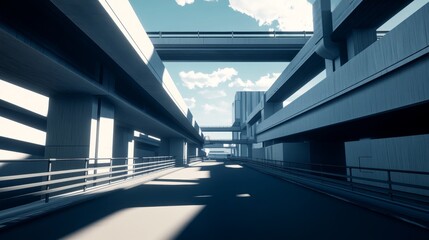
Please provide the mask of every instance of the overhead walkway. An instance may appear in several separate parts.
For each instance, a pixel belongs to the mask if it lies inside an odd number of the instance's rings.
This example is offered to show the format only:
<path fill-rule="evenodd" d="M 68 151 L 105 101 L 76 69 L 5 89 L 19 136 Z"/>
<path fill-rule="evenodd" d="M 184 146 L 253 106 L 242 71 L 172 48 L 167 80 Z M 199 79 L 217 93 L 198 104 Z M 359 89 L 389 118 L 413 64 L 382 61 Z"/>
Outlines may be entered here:
<path fill-rule="evenodd" d="M 241 131 L 241 127 L 239 126 L 201 126 L 200 129 L 204 132 L 239 132 Z"/>
<path fill-rule="evenodd" d="M 260 62 L 266 61 L 275 62 L 290 62 L 301 49 L 312 35 L 312 32 L 267 32 L 259 31 L 253 32 L 249 31 L 231 32 L 213 32 L 206 31 L 202 32 L 147 32 L 160 58 L 164 61 L 221 61 Z"/>
<path fill-rule="evenodd" d="M 204 145 L 219 144 L 251 144 L 256 143 L 256 140 L 252 139 L 205 139 L 204 144 Z"/>
<path fill-rule="evenodd" d="M 340 200 L 261 173 L 245 166 L 230 162 L 225 163 L 208 161 L 200 163 L 148 182 L 133 186 L 128 186 L 106 195 L 15 226 L 0 232 L 0 239 L 57 239 L 61 238 L 70 239 L 346 239 L 427 239 L 429 232 L 424 229 L 397 219 L 368 210 Z"/>

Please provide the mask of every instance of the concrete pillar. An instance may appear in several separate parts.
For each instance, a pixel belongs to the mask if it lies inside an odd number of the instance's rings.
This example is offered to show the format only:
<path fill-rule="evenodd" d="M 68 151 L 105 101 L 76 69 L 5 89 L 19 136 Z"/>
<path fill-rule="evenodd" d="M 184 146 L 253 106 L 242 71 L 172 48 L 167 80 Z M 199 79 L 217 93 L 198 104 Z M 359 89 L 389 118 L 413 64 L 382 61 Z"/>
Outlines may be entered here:
<path fill-rule="evenodd" d="M 45 152 L 45 158 L 85 158 L 112 157 L 114 117 L 114 107 L 106 101 L 93 96 L 76 94 L 75 95 L 50 96 L 49 109 L 47 120 L 47 134 Z M 52 166 L 52 170 L 62 170 L 79 168 L 83 168 L 85 165 L 84 161 L 68 161 L 66 162 L 55 162 Z M 89 161 L 90 166 L 101 166 L 110 164 L 109 160 L 101 161 Z M 67 177 L 79 175 L 83 175 L 85 173 L 76 173 L 78 174 L 62 175 L 58 177 Z M 87 174 L 94 174 L 97 172 L 90 172 Z"/>
<path fill-rule="evenodd" d="M 97 131 L 97 127 L 92 125 L 92 118 L 96 121 L 97 115 L 97 100 L 95 97 L 82 95 L 70 95 L 66 96 L 51 96 L 49 103 L 49 110 L 47 118 L 47 132 L 45 153 L 45 157 L 50 158 L 85 158 L 90 157 L 91 139 L 91 134 Z"/>
<path fill-rule="evenodd" d="M 347 39 L 347 52 L 348 58 L 349 60 L 358 54 L 369 46 L 373 43 L 377 41 L 377 37 L 376 30 L 375 28 L 369 28 L 367 29 L 353 29 L 353 30 L 350 34 Z"/>
<path fill-rule="evenodd" d="M 339 49 L 337 44 L 332 41 L 331 36 L 333 28 L 332 23 L 332 18 L 331 5 L 330 0 L 315 0 L 313 4 L 313 14 L 314 36 L 320 37 L 317 43 L 316 52 L 318 55 L 325 59 L 334 60 L 339 56 Z"/>
<path fill-rule="evenodd" d="M 188 156 L 197 156 L 198 154 L 197 150 L 199 149 L 197 148 L 196 144 L 188 143 L 187 146 L 188 150 L 187 148 Z"/>
<path fill-rule="evenodd" d="M 310 160 L 312 164 L 336 165 L 341 166 L 346 166 L 345 147 L 344 142 L 325 142 L 311 141 L 309 147 L 310 145 Z M 318 170 L 334 173 L 342 174 L 346 174 L 346 170 L 341 168 L 323 167 L 321 168 L 317 166 L 314 166 L 313 169 Z"/>
<path fill-rule="evenodd" d="M 170 138 L 168 139 L 162 139 L 161 142 L 159 151 L 160 155 L 167 156 L 171 156 L 175 157 L 176 161 L 176 166 L 183 166 L 187 164 L 188 154 L 188 146 L 187 142 L 183 139 L 179 138 Z"/>
<path fill-rule="evenodd" d="M 252 151 L 253 147 L 252 144 L 247 144 L 247 157 L 252 158 Z"/>
<path fill-rule="evenodd" d="M 281 102 L 265 102 L 264 100 L 264 105 L 262 110 L 261 112 L 261 116 L 262 120 L 266 120 L 267 119 L 271 116 L 278 111 L 283 108 L 283 103 Z"/>
<path fill-rule="evenodd" d="M 115 160 L 112 165 L 123 165 L 128 164 L 128 167 L 124 168 L 118 168 L 114 170 L 116 171 L 128 169 L 128 173 L 132 173 L 134 160 L 130 158 L 134 158 L 134 131 L 125 127 L 115 125 L 114 133 L 113 156 L 115 158 L 123 158 L 125 159 Z M 119 175 L 125 174 L 124 172 Z"/>

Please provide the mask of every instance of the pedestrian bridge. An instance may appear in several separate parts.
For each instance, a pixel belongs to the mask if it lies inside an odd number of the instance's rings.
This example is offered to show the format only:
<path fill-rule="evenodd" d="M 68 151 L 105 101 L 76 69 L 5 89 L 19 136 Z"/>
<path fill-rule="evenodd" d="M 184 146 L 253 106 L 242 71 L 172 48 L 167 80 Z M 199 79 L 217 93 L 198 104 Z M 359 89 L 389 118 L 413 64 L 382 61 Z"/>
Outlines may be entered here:
<path fill-rule="evenodd" d="M 214 32 L 206 31 L 200 32 L 147 32 L 160 58 L 164 61 L 225 61 L 232 62 L 236 61 L 241 62 L 262 62 L 266 61 L 275 62 L 290 62 L 310 38 L 314 34 L 311 32 L 271 32 L 255 31 L 224 32 L 218 31 Z"/>

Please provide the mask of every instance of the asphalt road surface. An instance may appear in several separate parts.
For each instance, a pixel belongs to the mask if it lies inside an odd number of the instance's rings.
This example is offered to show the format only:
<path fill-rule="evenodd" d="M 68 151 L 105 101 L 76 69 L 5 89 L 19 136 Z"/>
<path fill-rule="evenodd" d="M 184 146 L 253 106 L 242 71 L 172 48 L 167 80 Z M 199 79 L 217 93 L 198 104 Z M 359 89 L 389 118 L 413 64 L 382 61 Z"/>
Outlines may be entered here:
<path fill-rule="evenodd" d="M 335 239 L 429 239 L 429 232 L 416 226 L 401 221 L 295 185 L 279 179 L 233 163 L 211 162 L 204 162 L 173 173 L 158 179 L 127 189 L 123 189 L 15 226 L 0 233 L 0 239 L 162 239 Z"/>

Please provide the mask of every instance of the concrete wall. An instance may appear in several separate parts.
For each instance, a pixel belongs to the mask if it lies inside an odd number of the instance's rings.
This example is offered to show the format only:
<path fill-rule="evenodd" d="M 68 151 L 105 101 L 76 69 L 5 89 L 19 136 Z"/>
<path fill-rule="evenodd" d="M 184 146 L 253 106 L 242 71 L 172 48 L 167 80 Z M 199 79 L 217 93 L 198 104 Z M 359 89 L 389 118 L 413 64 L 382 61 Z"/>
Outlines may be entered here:
<path fill-rule="evenodd" d="M 345 143 L 346 158 L 347 166 L 377 168 L 401 170 L 422 171 L 429 172 L 429 135 L 417 135 L 411 136 L 379 139 L 371 139 L 349 142 Z M 412 174 L 398 173 L 391 173 L 392 181 L 429 186 L 429 176 L 424 176 Z M 374 179 L 387 180 L 387 174 L 383 172 L 368 170 L 353 170 L 352 175 Z M 426 194 L 429 195 L 429 191 L 416 191 L 403 187 L 395 187 L 394 189 Z M 374 186 L 387 187 L 387 184 L 373 184 Z"/>
<path fill-rule="evenodd" d="M 257 126 L 258 142 L 287 136 L 375 114 L 402 108 L 427 101 L 429 97 L 429 87 L 427 79 L 429 62 L 427 58 L 429 42 L 429 19 L 425 16 L 429 16 L 429 3 L 391 31 L 385 36 L 371 45 L 354 57 L 324 80 L 287 106 Z"/>

